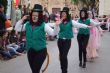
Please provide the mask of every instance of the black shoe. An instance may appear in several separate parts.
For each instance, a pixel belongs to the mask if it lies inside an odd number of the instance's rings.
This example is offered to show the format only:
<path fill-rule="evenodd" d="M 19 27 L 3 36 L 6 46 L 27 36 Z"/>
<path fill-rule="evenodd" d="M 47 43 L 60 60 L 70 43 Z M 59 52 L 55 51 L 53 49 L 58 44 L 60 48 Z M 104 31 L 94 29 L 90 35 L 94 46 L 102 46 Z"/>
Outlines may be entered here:
<path fill-rule="evenodd" d="M 82 67 L 82 68 L 86 68 L 86 63 L 84 63 Z"/>
<path fill-rule="evenodd" d="M 67 73 L 67 71 L 62 71 L 62 73 Z"/>
<path fill-rule="evenodd" d="M 82 62 L 80 62 L 79 65 L 79 67 L 82 67 Z"/>

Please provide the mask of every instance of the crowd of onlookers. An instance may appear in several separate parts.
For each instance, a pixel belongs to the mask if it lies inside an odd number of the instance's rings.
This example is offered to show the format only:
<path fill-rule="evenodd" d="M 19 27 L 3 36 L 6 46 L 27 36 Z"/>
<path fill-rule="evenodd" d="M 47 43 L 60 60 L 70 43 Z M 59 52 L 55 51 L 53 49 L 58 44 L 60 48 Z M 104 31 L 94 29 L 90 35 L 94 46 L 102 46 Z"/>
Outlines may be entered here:
<path fill-rule="evenodd" d="M 102 29 L 110 31 L 110 15 L 106 16 L 106 15 L 101 16 L 103 17 L 99 16 L 99 18 L 98 18 L 100 22 L 108 22 L 106 24 L 101 26 Z"/>
<path fill-rule="evenodd" d="M 2 43 L 0 47 L 0 54 L 2 57 L 2 59 L 8 60 L 9 59 L 16 58 L 14 57 L 21 56 L 24 52 L 25 54 L 25 36 L 20 37 L 20 35 L 21 33 L 16 34 L 15 31 L 16 30 L 11 30 L 11 32 L 6 31 L 3 36 L 2 38 L 2 42 L 1 40 L 0 43 Z"/>
<path fill-rule="evenodd" d="M 0 6 L 0 58 L 6 60 L 14 58 L 23 54 L 25 50 L 24 46 L 25 48 L 25 36 L 22 35 L 26 32 L 24 32 L 20 33 L 22 32 L 17 32 L 16 34 L 16 31 L 14 29 L 14 25 L 13 27 L 12 25 L 13 29 L 9 31 L 8 29 L 7 31 L 6 22 L 8 20 L 9 20 L 6 16 L 4 12 L 4 7 L 1 3 Z M 18 7 L 16 11 L 17 13 L 18 9 Z M 18 16 L 20 16 L 19 14 Z"/>

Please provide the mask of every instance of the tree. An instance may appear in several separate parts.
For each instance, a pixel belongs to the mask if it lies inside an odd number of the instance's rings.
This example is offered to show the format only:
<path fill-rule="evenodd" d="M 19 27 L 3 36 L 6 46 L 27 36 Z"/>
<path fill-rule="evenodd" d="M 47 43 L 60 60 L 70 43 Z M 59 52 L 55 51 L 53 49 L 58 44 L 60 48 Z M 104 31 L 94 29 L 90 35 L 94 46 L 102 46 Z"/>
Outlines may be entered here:
<path fill-rule="evenodd" d="M 99 0 L 72 0 L 72 1 L 76 6 L 77 4 L 78 9 L 80 9 L 84 7 L 86 7 L 88 10 L 92 10 L 94 7 L 98 12 L 99 6 Z"/>
<path fill-rule="evenodd" d="M 0 0 L 0 3 L 4 6 L 5 10 L 5 14 L 6 13 L 8 1 L 6 0 Z"/>

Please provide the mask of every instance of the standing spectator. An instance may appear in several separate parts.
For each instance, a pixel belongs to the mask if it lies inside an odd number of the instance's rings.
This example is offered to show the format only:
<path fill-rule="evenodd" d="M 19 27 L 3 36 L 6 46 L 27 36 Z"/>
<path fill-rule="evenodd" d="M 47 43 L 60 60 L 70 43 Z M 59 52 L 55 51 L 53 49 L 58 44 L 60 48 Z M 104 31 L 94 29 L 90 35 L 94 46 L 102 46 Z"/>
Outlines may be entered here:
<path fill-rule="evenodd" d="M 101 28 L 106 31 L 109 29 L 106 27 L 107 25 L 107 23 L 104 23 L 104 25 L 101 25 Z M 107 20 L 106 15 L 103 15 L 103 19 L 102 22 L 107 22 Z"/>
<path fill-rule="evenodd" d="M 50 18 L 49 13 L 46 7 L 44 9 L 44 20 L 47 24 L 50 20 Z"/>
<path fill-rule="evenodd" d="M 27 10 L 26 5 L 23 5 L 23 15 L 26 15 L 27 14 Z"/>
<path fill-rule="evenodd" d="M 26 5 L 23 5 L 22 13 L 22 17 L 25 15 L 29 15 L 30 11 L 29 13 L 29 6 L 26 7 Z"/>
<path fill-rule="evenodd" d="M 6 28 L 5 27 L 5 22 L 7 19 L 6 20 L 6 15 L 4 13 L 4 7 L 1 3 L 0 6 L 0 47 L 4 46 L 3 45 L 3 36 L 5 32 Z"/>
<path fill-rule="evenodd" d="M 107 26 L 109 33 L 110 31 L 110 16 L 109 14 L 107 21 Z"/>
<path fill-rule="evenodd" d="M 15 16 L 16 18 L 15 17 L 16 22 L 21 19 L 22 13 L 21 9 L 20 11 L 21 7 L 19 4 L 18 6 L 16 6 Z"/>

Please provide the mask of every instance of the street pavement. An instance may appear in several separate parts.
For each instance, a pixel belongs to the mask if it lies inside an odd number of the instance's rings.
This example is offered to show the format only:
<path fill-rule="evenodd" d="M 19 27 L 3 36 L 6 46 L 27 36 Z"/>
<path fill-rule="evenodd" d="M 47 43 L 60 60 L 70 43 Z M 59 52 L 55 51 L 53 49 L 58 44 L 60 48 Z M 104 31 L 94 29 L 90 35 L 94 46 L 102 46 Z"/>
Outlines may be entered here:
<path fill-rule="evenodd" d="M 110 73 L 110 56 L 109 58 L 110 54 L 110 32 L 108 32 L 104 34 L 101 40 L 101 47 L 98 51 L 99 57 L 93 62 L 87 62 L 87 68 L 84 69 L 79 67 L 78 64 L 79 64 L 78 57 L 78 47 L 76 38 L 76 34 L 73 40 L 72 38 L 72 41 L 71 48 L 68 55 L 68 73 Z M 28 62 L 26 55 L 27 54 L 23 54 L 23 55 L 16 58 L 12 59 L 8 61 L 0 61 L 0 73 L 31 73 L 31 72 Z M 61 73 L 59 58 L 58 50 L 57 45 L 57 40 L 53 41 L 47 41 L 48 45 L 47 43 L 48 52 L 50 57 L 50 62 L 48 67 L 46 71 L 44 72 L 47 73 Z M 45 67 L 46 62 L 44 62 L 42 69 Z"/>

